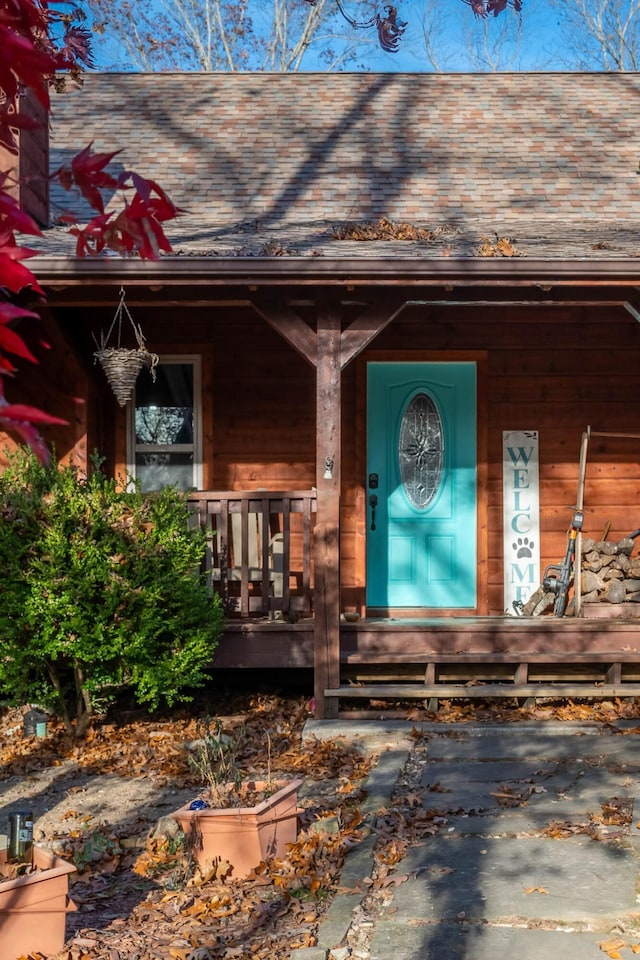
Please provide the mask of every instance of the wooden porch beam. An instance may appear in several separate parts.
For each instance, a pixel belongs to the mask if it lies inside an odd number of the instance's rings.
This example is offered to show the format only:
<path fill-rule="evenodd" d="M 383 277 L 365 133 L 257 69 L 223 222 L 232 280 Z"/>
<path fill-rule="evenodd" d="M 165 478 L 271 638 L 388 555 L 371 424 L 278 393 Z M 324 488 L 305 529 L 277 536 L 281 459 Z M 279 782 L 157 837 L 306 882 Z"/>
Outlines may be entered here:
<path fill-rule="evenodd" d="M 325 700 L 325 690 L 339 684 L 340 658 L 340 544 L 339 530 L 341 477 L 341 315 L 338 301 L 319 304 L 317 322 L 316 428 L 316 477 L 317 499 L 315 543 L 315 578 L 314 689 L 317 718 L 329 718 L 337 714 L 337 703 Z"/>
<path fill-rule="evenodd" d="M 342 370 L 371 343 L 375 338 L 407 305 L 406 300 L 395 297 L 385 297 L 375 303 L 368 305 L 356 319 L 342 332 L 340 348 L 340 365 Z M 252 305 L 262 318 L 279 333 L 308 363 L 315 366 L 318 352 L 317 335 L 291 307 L 281 303 L 275 307 L 260 300 L 253 300 Z"/>
<path fill-rule="evenodd" d="M 640 304 L 637 299 L 633 301 L 628 300 L 623 303 L 624 307 L 637 322 L 640 322 Z"/>
<path fill-rule="evenodd" d="M 312 366 L 316 366 L 317 348 L 317 335 L 301 318 L 296 312 L 284 304 L 280 303 L 275 307 L 258 300 L 253 300 L 252 304 L 257 313 L 274 329 Z"/>
<path fill-rule="evenodd" d="M 341 338 L 341 369 L 343 369 L 360 353 L 400 314 L 407 304 L 406 299 L 384 298 L 366 307 L 363 311 L 343 332 Z"/>

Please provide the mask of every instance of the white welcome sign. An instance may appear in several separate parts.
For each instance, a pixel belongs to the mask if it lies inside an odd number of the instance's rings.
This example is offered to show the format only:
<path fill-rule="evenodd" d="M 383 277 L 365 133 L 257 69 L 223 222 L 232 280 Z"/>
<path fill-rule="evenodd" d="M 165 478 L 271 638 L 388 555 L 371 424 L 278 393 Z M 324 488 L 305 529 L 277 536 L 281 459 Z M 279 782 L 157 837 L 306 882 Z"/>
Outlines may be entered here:
<path fill-rule="evenodd" d="M 538 457 L 539 437 L 538 431 L 503 431 L 503 510 L 504 602 L 505 610 L 509 615 L 515 612 L 514 604 L 524 603 L 541 583 L 540 563 L 539 474 L 539 461 Z"/>

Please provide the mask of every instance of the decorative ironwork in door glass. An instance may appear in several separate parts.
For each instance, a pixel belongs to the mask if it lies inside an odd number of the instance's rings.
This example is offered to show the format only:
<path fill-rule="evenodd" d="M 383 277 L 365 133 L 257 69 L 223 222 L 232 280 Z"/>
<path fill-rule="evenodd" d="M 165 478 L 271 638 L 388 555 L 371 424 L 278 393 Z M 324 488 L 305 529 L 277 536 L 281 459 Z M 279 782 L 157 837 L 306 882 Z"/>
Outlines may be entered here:
<path fill-rule="evenodd" d="M 424 393 L 419 393 L 412 398 L 405 411 L 400 428 L 398 457 L 401 481 L 408 498 L 415 507 L 423 509 L 433 501 L 437 494 L 442 481 L 444 460 L 444 434 L 442 418 L 432 398 Z"/>

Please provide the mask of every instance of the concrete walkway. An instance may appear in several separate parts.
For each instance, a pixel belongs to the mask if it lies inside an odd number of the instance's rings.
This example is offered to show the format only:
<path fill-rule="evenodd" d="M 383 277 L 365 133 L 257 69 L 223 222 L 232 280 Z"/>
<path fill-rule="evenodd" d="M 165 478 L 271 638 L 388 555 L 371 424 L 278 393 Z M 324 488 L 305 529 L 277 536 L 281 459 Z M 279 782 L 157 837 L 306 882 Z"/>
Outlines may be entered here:
<path fill-rule="evenodd" d="M 493 725 L 416 724 L 381 721 L 351 724 L 341 721 L 310 721 L 305 730 L 305 737 L 345 737 L 380 755 L 368 781 L 365 807 L 370 833 L 345 859 L 341 890 L 321 923 L 317 946 L 292 952 L 292 960 L 492 960 L 499 957 L 521 960 L 603 960 L 610 955 L 630 960 L 640 949 L 640 740 L 640 723 L 625 721 L 616 726 L 548 722 Z M 397 838 L 408 838 L 404 855 L 391 867 L 382 865 L 375 852 L 393 841 L 393 823 L 399 824 Z"/>

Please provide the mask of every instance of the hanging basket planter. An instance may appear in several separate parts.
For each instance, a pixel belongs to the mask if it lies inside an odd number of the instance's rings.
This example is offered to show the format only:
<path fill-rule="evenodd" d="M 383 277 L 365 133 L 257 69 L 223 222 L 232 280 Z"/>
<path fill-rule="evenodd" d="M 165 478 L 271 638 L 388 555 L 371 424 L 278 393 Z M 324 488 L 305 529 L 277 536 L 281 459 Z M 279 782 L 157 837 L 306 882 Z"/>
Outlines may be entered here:
<path fill-rule="evenodd" d="M 108 382 L 120 406 L 124 407 L 132 397 L 138 375 L 145 366 L 151 366 L 153 355 L 144 349 L 104 348 L 95 353 L 95 357 L 100 364 L 106 376 Z"/>
<path fill-rule="evenodd" d="M 155 383 L 155 371 L 159 358 L 148 350 L 140 326 L 134 322 L 125 302 L 125 291 L 121 288 L 119 305 L 106 338 L 102 333 L 99 348 L 94 354 L 95 361 L 100 363 L 109 384 L 120 406 L 124 407 L 133 395 L 137 379 L 143 368 L 148 367 Z M 129 320 L 137 342 L 137 348 L 121 347 L 121 330 L 123 312 Z M 110 346 L 109 341 L 116 324 L 118 325 L 117 340 L 115 345 Z"/>

